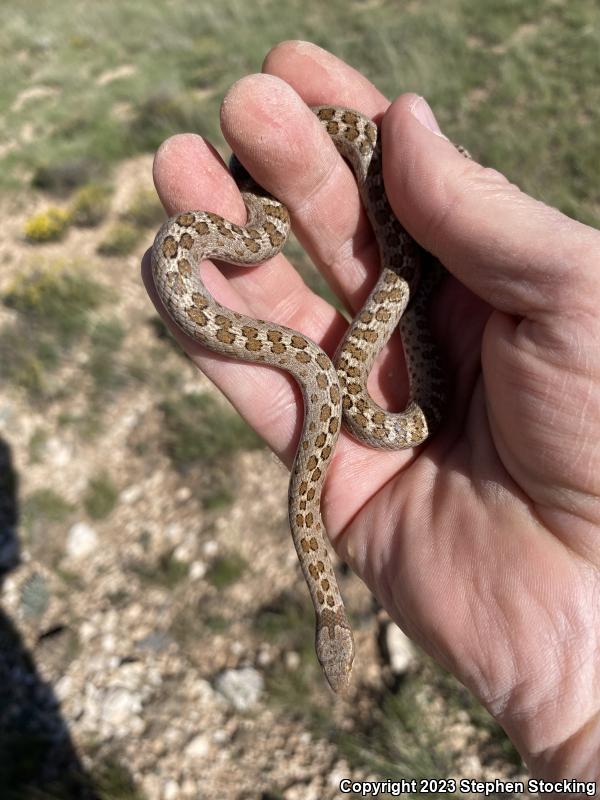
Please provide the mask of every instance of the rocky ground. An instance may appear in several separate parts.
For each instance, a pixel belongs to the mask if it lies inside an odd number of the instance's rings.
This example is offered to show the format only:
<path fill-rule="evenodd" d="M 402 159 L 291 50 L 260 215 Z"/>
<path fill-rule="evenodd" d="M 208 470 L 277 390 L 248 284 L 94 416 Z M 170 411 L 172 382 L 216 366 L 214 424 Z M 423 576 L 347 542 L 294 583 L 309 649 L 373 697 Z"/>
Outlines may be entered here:
<path fill-rule="evenodd" d="M 355 625 L 358 654 L 350 699 L 335 699 L 323 683 L 312 649 L 312 613 L 286 524 L 287 471 L 240 426 L 232 439 L 215 435 L 236 417 L 216 391 L 177 350 L 158 323 L 139 280 L 139 259 L 154 235 L 148 226 L 130 252 L 101 257 L 97 251 L 138 191 L 150 189 L 150 160 L 142 157 L 121 166 L 107 218 L 93 228 L 70 227 L 61 241 L 32 245 L 23 239 L 26 219 L 49 203 L 43 195 L 4 209 L 0 283 L 0 367 L 8 365 L 0 405 L 0 564 L 3 570 L 0 600 L 0 783 L 7 798 L 109 798 L 261 800 L 326 800 L 339 797 L 340 778 L 505 777 L 524 773 L 506 739 L 467 693 L 414 648 L 377 608 L 360 581 L 339 566 L 341 587 Z M 61 338 L 59 362 L 49 361 L 41 345 L 53 312 L 39 283 L 29 284 L 30 307 L 10 300 L 29 275 L 46 270 L 69 271 L 72 267 L 114 293 L 98 304 L 89 301 L 77 340 Z M 66 315 L 59 309 L 58 328 Z"/>

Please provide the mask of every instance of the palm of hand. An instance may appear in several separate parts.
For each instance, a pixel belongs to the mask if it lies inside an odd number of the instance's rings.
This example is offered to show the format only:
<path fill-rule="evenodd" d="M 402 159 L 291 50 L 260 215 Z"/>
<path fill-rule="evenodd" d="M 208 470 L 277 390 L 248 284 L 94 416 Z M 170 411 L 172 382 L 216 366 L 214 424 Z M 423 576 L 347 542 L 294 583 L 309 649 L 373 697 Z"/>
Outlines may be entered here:
<path fill-rule="evenodd" d="M 594 525 L 586 519 L 585 483 L 597 449 L 591 436 L 582 444 L 580 416 L 565 397 L 565 385 L 584 402 L 585 382 L 578 388 L 577 354 L 570 352 L 568 331 L 564 333 L 561 371 L 550 361 L 559 344 L 555 335 L 546 353 L 541 340 L 546 331 L 519 330 L 528 324 L 492 310 L 449 276 L 434 310 L 453 309 L 438 329 L 439 338 L 455 348 L 448 355 L 455 398 L 440 432 L 416 453 L 385 455 L 368 453 L 362 456 L 360 483 L 348 478 L 357 469 L 353 458 L 336 463 L 328 487 L 333 531 L 340 530 L 338 546 L 400 626 L 478 695 L 519 744 L 520 732 L 509 721 L 515 714 L 530 718 L 528 736 L 536 739 L 541 750 L 569 739 L 600 709 L 600 690 L 593 678 L 600 626 L 600 611 L 594 601 L 600 586 L 597 570 L 599 545 L 585 537 Z M 560 724 L 556 729 L 557 704 L 564 708 Z M 536 350 L 530 340 L 537 336 Z"/>

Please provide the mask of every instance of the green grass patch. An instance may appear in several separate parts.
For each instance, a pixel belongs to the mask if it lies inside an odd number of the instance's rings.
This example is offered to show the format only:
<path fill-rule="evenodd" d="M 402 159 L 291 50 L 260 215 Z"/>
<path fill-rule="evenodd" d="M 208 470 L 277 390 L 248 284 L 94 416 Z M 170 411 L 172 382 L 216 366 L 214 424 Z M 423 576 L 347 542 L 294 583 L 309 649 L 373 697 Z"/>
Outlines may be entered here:
<path fill-rule="evenodd" d="M 102 472 L 91 479 L 88 484 L 83 500 L 85 509 L 88 515 L 92 518 L 97 520 L 106 518 L 112 511 L 116 505 L 119 493 L 108 473 Z"/>
<path fill-rule="evenodd" d="M 125 337 L 125 332 L 121 324 L 115 319 L 107 319 L 98 322 L 91 330 L 89 344 L 90 356 L 87 366 L 87 372 L 91 377 L 94 384 L 94 398 L 97 403 L 106 393 L 123 387 L 127 382 L 128 376 L 117 358 Z"/>
<path fill-rule="evenodd" d="M 467 711 L 474 729 L 473 749 L 478 751 L 483 763 L 503 761 L 513 765 L 516 770 L 522 769 L 522 763 L 513 745 L 495 721 L 458 681 L 424 655 L 419 669 L 404 677 L 396 691 L 384 691 L 369 698 L 364 693 L 361 708 L 356 713 L 350 732 L 334 725 L 326 711 L 326 693 L 320 668 L 314 654 L 314 616 L 310 609 L 290 595 L 283 595 L 278 601 L 260 610 L 256 615 L 253 626 L 259 637 L 300 655 L 299 668 L 290 671 L 283 663 L 275 663 L 266 676 L 269 701 L 288 713 L 301 716 L 316 738 L 322 737 L 334 743 L 353 768 L 364 770 L 383 779 L 442 778 L 456 776 L 457 760 L 449 745 L 453 735 L 451 729 L 459 711 Z M 417 798 L 422 795 L 416 793 L 405 796 Z M 487 734 L 482 743 L 481 731 Z"/>
<path fill-rule="evenodd" d="M 221 615 L 214 613 L 216 614 L 209 614 L 203 618 L 203 622 L 208 630 L 214 633 L 220 633 L 226 631 L 231 625 L 231 621 Z"/>
<path fill-rule="evenodd" d="M 76 347 L 87 349 L 87 357 L 75 373 L 70 373 L 71 380 L 77 380 L 77 392 L 81 393 L 82 372 L 90 377 L 84 387 L 88 389 L 90 406 L 99 406 L 107 393 L 119 389 L 127 383 L 129 375 L 118 357 L 125 335 L 123 327 L 114 318 L 100 319 L 97 313 L 102 305 L 113 298 L 113 293 L 88 275 L 78 264 L 59 260 L 38 268 L 23 276 L 18 276 L 1 298 L 5 305 L 17 312 L 16 320 L 6 324 L 0 331 L 0 358 L 9 381 L 25 390 L 31 402 L 39 403 L 73 394 L 74 390 L 61 376 L 60 370 L 68 361 L 72 364 L 72 354 Z"/>
<path fill-rule="evenodd" d="M 47 328 L 65 344 L 69 344 L 86 332 L 89 313 L 111 297 L 111 293 L 100 284 L 87 275 L 84 268 L 73 262 L 57 260 L 24 275 L 18 275 L 2 298 L 5 305 L 15 310 L 28 319 L 28 323 Z"/>
<path fill-rule="evenodd" d="M 214 125 L 207 124 L 206 113 L 206 96 L 198 96 L 198 91 L 192 86 L 185 86 L 186 81 L 169 91 L 163 89 L 153 90 L 141 100 L 128 126 L 128 133 L 130 140 L 139 151 L 153 151 L 167 138 L 175 132 L 189 131 L 206 135 L 216 131 Z M 198 53 L 200 61 L 203 53 Z M 209 90 L 208 97 L 213 94 Z"/>
<path fill-rule="evenodd" d="M 154 228 L 161 224 L 165 221 L 166 217 L 165 212 L 154 190 L 141 190 L 136 191 L 130 200 L 127 208 L 122 215 L 122 219 L 126 222 L 140 229 L 150 228 Z"/>
<path fill-rule="evenodd" d="M 216 588 L 220 590 L 224 589 L 237 581 L 241 578 L 248 567 L 248 563 L 243 557 L 236 553 L 230 553 L 219 557 L 212 563 L 206 574 L 207 580 Z"/>
<path fill-rule="evenodd" d="M 327 720 L 324 702 L 327 691 L 321 669 L 314 652 L 314 632 L 315 620 L 314 613 L 310 604 L 290 593 L 283 593 L 270 604 L 258 610 L 253 620 L 253 628 L 259 638 L 270 642 L 286 651 L 292 651 L 298 654 L 300 662 L 296 669 L 289 669 L 283 662 L 275 663 L 266 676 L 269 699 L 278 707 L 282 707 L 291 713 L 297 713 L 300 708 L 309 725 L 316 731 L 321 731 Z"/>
<path fill-rule="evenodd" d="M 55 566 L 64 551 L 64 536 L 68 523 L 74 512 L 74 506 L 52 489 L 44 488 L 35 491 L 24 498 L 21 507 L 20 523 L 24 541 L 30 554 L 42 563 Z"/>
<path fill-rule="evenodd" d="M 64 522 L 75 508 L 55 491 L 49 488 L 43 488 L 33 492 L 24 499 L 21 508 L 21 520 L 26 529 L 36 525 L 44 525 Z"/>
<path fill-rule="evenodd" d="M 128 769 L 115 757 L 106 757 L 92 769 L 90 784 L 97 794 L 98 800 L 145 800 L 145 796 L 136 785 L 134 779 Z"/>
<path fill-rule="evenodd" d="M 311 640 L 314 636 L 314 612 L 309 604 L 301 602 L 291 594 L 284 594 L 274 602 L 260 609 L 254 618 L 253 626 L 263 639 L 274 642 L 280 642 L 284 641 L 295 649 L 300 645 L 308 640 L 312 644 Z"/>
<path fill-rule="evenodd" d="M 66 157 L 53 163 L 45 163 L 40 152 L 40 162 L 34 171 L 31 181 L 33 188 L 52 193 L 60 197 L 71 194 L 75 189 L 83 187 L 93 179 L 98 169 L 98 165 L 88 158 L 72 158 Z"/>
<path fill-rule="evenodd" d="M 151 564 L 139 562 L 135 562 L 129 565 L 129 569 L 141 578 L 144 582 L 161 586 L 171 590 L 181 582 L 186 579 L 189 573 L 189 564 L 175 558 L 172 552 L 166 552 L 161 555 L 156 563 Z"/>
<path fill-rule="evenodd" d="M 443 727 L 431 719 L 426 703 L 419 696 L 420 687 L 412 679 L 405 682 L 395 694 L 387 694 L 382 698 L 380 707 L 373 709 L 370 719 L 362 721 L 362 726 L 351 735 L 339 731 L 336 737 L 339 748 L 353 766 L 366 769 L 371 773 L 394 780 L 453 777 L 455 768 L 454 761 L 445 741 Z M 417 799 L 422 796 L 418 791 L 404 796 Z M 460 797 L 459 793 L 448 793 L 447 797 Z"/>
<path fill-rule="evenodd" d="M 168 633 L 179 645 L 185 653 L 192 654 L 196 648 L 211 647 L 212 638 L 216 635 L 226 633 L 232 624 L 232 620 L 219 612 L 218 605 L 222 608 L 222 598 L 216 602 L 209 600 L 200 604 L 194 603 L 181 607 L 174 616 L 170 625 Z"/>
<path fill-rule="evenodd" d="M 119 588 L 118 590 L 111 592 L 107 595 L 107 599 L 114 608 L 121 610 L 127 607 L 130 603 L 132 599 L 130 592 Z"/>
<path fill-rule="evenodd" d="M 164 445 L 175 466 L 182 470 L 196 464 L 213 464 L 227 458 L 240 451 L 256 449 L 262 446 L 261 440 L 237 414 L 208 394 L 188 394 L 164 401 L 161 406 L 164 420 Z"/>
<path fill-rule="evenodd" d="M 95 227 L 103 221 L 109 212 L 112 192 L 109 186 L 105 184 L 95 183 L 90 183 L 78 190 L 72 199 L 70 205 L 70 212 L 72 224 L 82 227 Z"/>
<path fill-rule="evenodd" d="M 61 428 L 68 428 L 76 432 L 81 439 L 87 440 L 91 440 L 97 437 L 103 430 L 103 424 L 97 404 L 92 401 L 87 409 L 82 413 L 63 412 L 58 415 L 57 420 L 57 425 Z"/>
<path fill-rule="evenodd" d="M 48 438 L 48 432 L 41 428 L 37 428 L 31 435 L 27 446 L 29 462 L 35 464 L 41 462 Z"/>
<path fill-rule="evenodd" d="M 156 227 L 166 219 L 165 213 L 154 191 L 140 189 L 134 193 L 126 209 L 120 216 L 120 221 L 114 224 L 107 232 L 104 238 L 98 246 L 97 251 L 100 255 L 109 257 L 130 255 L 145 239 L 147 229 Z"/>
<path fill-rule="evenodd" d="M 241 0 L 223 0 L 217 13 L 210 3 L 197 7 L 181 0 L 159 0 L 151 4 L 100 4 L 76 10 L 64 0 L 37 8 L 35 15 L 8 5 L 0 10 L 0 44 L 8 55 L 0 102 L 12 111 L 0 121 L 0 138 L 10 144 L 2 158 L 2 186 L 14 190 L 28 175 L 35 186 L 60 193 L 88 183 L 124 157 L 155 149 L 165 137 L 187 130 L 212 137 L 216 144 L 223 144 L 218 122 L 218 105 L 226 89 L 241 76 L 259 70 L 263 57 L 274 43 L 296 37 L 322 45 L 360 70 L 391 98 L 408 89 L 426 95 L 447 134 L 468 146 L 474 154 L 522 183 L 522 187 L 586 221 L 597 220 L 600 190 L 594 179 L 600 111 L 600 63 L 596 55 L 600 10 L 595 0 L 534 0 L 525 4 L 512 0 L 482 4 L 474 0 L 399 5 L 389 0 L 374 4 L 291 0 L 283 14 L 276 0 L 251 5 Z M 147 42 L 161 42 L 161 58 Z M 29 127 L 36 135 L 18 136 Z"/>
<path fill-rule="evenodd" d="M 207 490 L 202 497 L 202 505 L 207 510 L 220 510 L 229 506 L 234 501 L 234 496 L 226 486 L 222 485 L 213 488 L 209 491 Z"/>
<path fill-rule="evenodd" d="M 107 232 L 104 238 L 97 247 L 97 251 L 100 255 L 109 257 L 129 255 L 140 245 L 140 233 L 137 227 L 129 223 L 115 223 Z"/>
<path fill-rule="evenodd" d="M 524 768 L 516 751 L 504 733 L 483 708 L 459 682 L 430 659 L 423 655 L 421 668 L 405 677 L 396 692 L 384 694 L 373 703 L 370 717 L 356 718 L 356 728 L 352 735 L 339 731 L 334 734 L 339 748 L 353 766 L 364 769 L 379 776 L 399 780 L 403 778 L 454 777 L 457 771 L 456 757 L 448 746 L 452 739 L 451 727 L 459 711 L 467 711 L 474 728 L 474 736 L 471 746 L 477 751 L 484 766 L 487 762 L 496 763 L 501 760 L 513 765 L 515 775 Z M 486 740 L 481 741 L 481 731 L 487 732 Z M 420 793 L 410 794 L 406 797 L 420 798 Z M 440 711 L 440 699 L 444 710 Z"/>
<path fill-rule="evenodd" d="M 86 585 L 80 574 L 55 564 L 54 568 L 54 572 L 61 580 L 68 590 L 67 592 L 63 592 L 63 595 L 71 597 L 73 591 L 85 591 Z"/>
<path fill-rule="evenodd" d="M 59 350 L 51 338 L 44 334 L 38 339 L 34 339 L 24 323 L 5 327 L 0 330 L 0 359 L 3 363 L 7 381 L 23 389 L 31 401 L 40 401 L 54 392 L 56 388 L 48 380 L 47 372 L 54 370 L 58 366 L 59 358 Z"/>

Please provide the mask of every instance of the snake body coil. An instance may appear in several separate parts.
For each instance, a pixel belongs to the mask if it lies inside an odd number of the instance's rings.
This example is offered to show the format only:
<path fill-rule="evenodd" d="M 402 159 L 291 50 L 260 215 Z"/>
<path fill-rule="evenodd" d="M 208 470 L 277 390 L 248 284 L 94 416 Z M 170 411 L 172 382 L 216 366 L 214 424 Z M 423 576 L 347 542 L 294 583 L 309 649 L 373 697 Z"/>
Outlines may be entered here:
<path fill-rule="evenodd" d="M 354 655 L 353 637 L 330 560 L 320 509 L 321 490 L 340 429 L 341 417 L 353 436 L 371 446 L 396 450 L 422 444 L 439 421 L 445 400 L 445 382 L 426 317 L 428 299 L 439 278 L 441 267 L 432 259 L 422 260 L 421 251 L 396 219 L 385 196 L 377 128 L 370 119 L 351 109 L 322 106 L 313 109 L 342 155 L 350 162 L 381 252 L 381 276 L 339 347 L 334 367 L 329 357 L 312 340 L 286 327 L 250 318 L 222 307 L 208 292 L 195 266 L 210 257 L 241 266 L 256 265 L 274 256 L 283 248 L 291 225 L 286 207 L 255 184 L 238 164 L 233 171 L 249 214 L 246 224 L 241 227 L 207 211 L 182 212 L 169 220 L 159 230 L 152 249 L 152 270 L 158 293 L 172 319 L 185 332 L 208 349 L 238 359 L 275 366 L 288 371 L 301 386 L 304 403 L 304 423 L 289 485 L 289 517 L 293 540 L 316 613 L 316 653 L 333 690 L 342 691 L 348 686 Z M 383 410 L 372 401 L 365 386 L 374 360 L 399 323 L 410 382 L 410 399 L 405 411 L 395 414 Z"/>

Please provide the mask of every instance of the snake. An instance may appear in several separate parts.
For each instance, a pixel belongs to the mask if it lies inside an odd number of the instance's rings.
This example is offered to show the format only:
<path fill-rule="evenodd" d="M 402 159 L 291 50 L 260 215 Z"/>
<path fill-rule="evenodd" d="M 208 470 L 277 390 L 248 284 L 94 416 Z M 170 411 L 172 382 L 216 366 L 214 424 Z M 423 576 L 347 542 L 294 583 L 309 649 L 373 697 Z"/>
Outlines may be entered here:
<path fill-rule="evenodd" d="M 255 266 L 281 252 L 292 225 L 287 207 L 257 184 L 234 155 L 229 165 L 247 210 L 246 225 L 237 225 L 209 211 L 184 211 L 167 220 L 158 231 L 151 252 L 152 275 L 160 300 L 176 326 L 210 351 L 236 359 L 269 365 L 289 372 L 301 388 L 305 417 L 291 472 L 288 495 L 289 520 L 293 541 L 316 614 L 315 651 L 332 691 L 343 694 L 348 690 L 355 652 L 353 634 L 335 576 L 320 509 L 322 489 L 342 424 L 355 439 L 371 447 L 392 450 L 414 447 L 424 442 L 439 425 L 446 402 L 446 379 L 436 344 L 428 323 L 428 305 L 444 270 L 437 260 L 419 247 L 394 215 L 384 190 L 381 147 L 377 124 L 359 111 L 338 106 L 316 106 L 311 109 L 354 172 L 361 200 L 378 244 L 381 268 L 376 283 L 342 339 L 333 360 L 309 337 L 281 325 L 245 316 L 220 305 L 202 281 L 197 265 L 210 258 L 241 266 Z M 397 414 L 385 410 L 372 400 L 366 382 L 374 361 L 397 327 L 400 331 L 409 381 L 409 397 L 405 409 Z"/>

